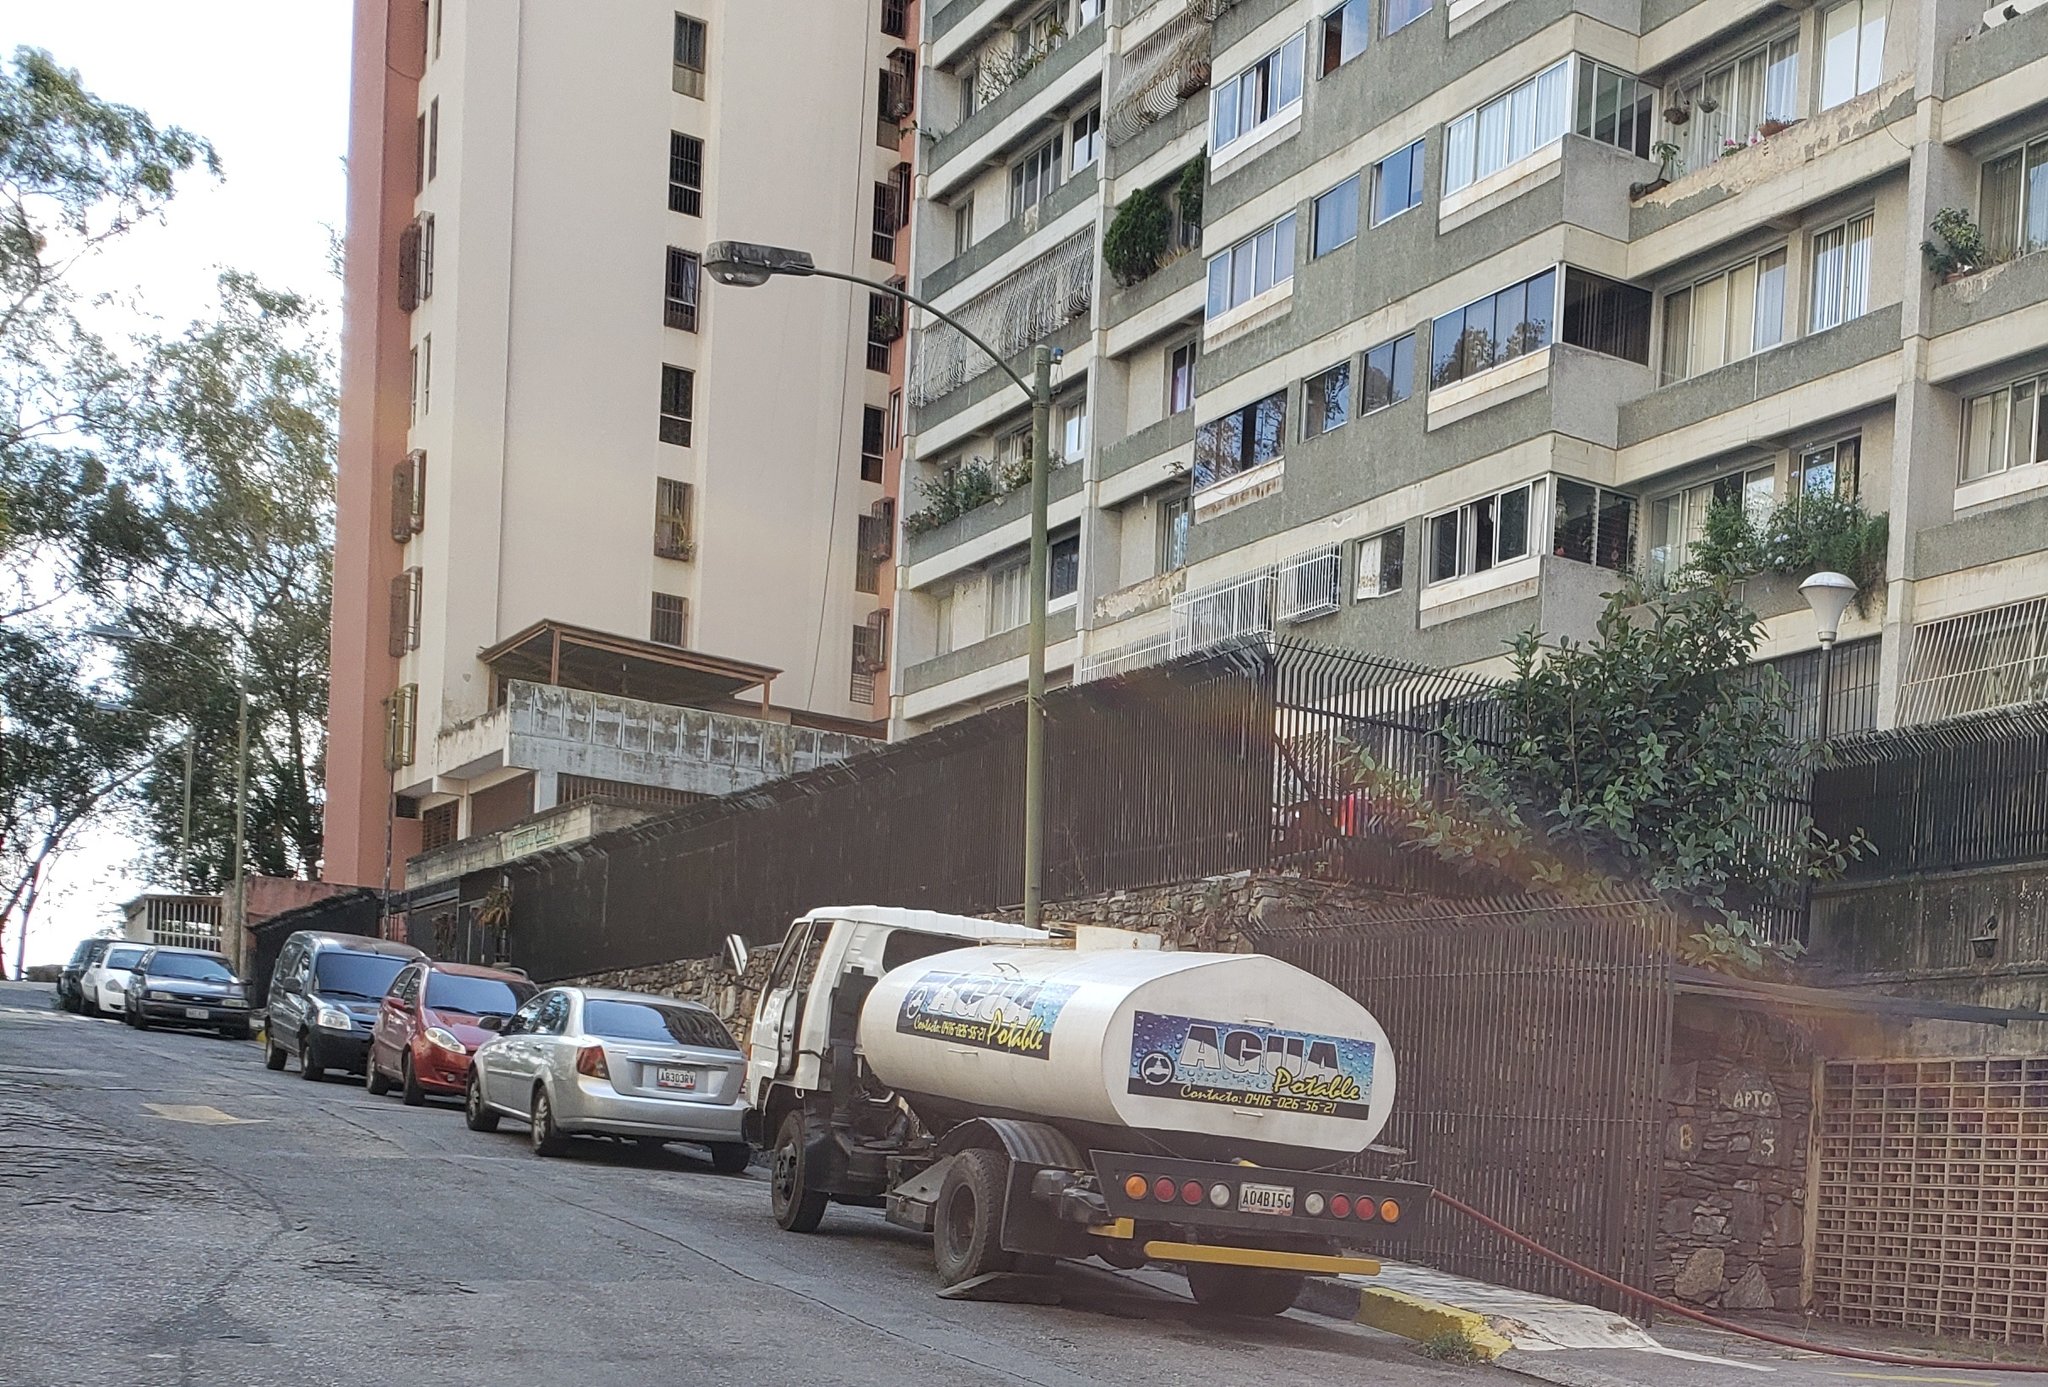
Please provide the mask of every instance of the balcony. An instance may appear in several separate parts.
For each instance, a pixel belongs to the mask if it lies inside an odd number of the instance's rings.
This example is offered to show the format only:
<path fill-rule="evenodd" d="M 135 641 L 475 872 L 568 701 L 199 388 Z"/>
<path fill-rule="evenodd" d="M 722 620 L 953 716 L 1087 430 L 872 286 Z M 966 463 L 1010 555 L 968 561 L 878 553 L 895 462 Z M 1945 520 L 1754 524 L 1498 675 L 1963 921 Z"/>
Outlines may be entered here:
<path fill-rule="evenodd" d="M 2048 91 L 2048 8 L 2038 8 L 1957 42 L 1948 52 L 1943 63 L 1940 89 L 1944 99 L 1941 127 L 1942 138 L 1952 144 L 2039 102 L 2044 91 Z"/>
<path fill-rule="evenodd" d="M 1073 175 L 1036 208 L 1010 220 L 949 261 L 937 267 L 923 277 L 919 291 L 926 299 L 939 297 L 1021 245 L 1038 230 L 1051 227 L 1065 214 L 1092 201 L 1099 181 L 1097 168 L 1093 166 Z"/>
<path fill-rule="evenodd" d="M 1206 262 L 1196 247 L 1175 254 L 1142 280 L 1112 290 L 1104 306 L 1104 323 L 1111 333 L 1109 350 L 1113 356 L 1156 334 L 1166 323 L 1184 318 L 1191 322 L 1199 319 L 1203 309 Z M 1150 311 L 1176 298 L 1173 306 L 1163 313 Z M 1136 323 L 1125 332 L 1117 329 Z"/>
<path fill-rule="evenodd" d="M 1028 652 L 1029 629 L 1021 624 L 935 658 L 910 665 L 902 671 L 900 692 L 907 696 L 917 695 L 967 675 L 977 673 L 1006 662 L 1023 659 Z M 1049 648 L 1072 638 L 1075 630 L 1075 609 L 1070 606 L 1062 610 L 1049 612 L 1047 618 L 1047 641 Z M 1058 663 L 1049 652 L 1049 670 Z"/>
<path fill-rule="evenodd" d="M 1005 526 L 1029 518 L 1030 490 L 1027 484 L 991 500 L 937 528 L 906 535 L 906 560 L 912 566 Z M 1055 464 L 1048 478 L 1049 503 L 1077 494 L 1082 487 L 1083 469 L 1078 463 Z"/>
<path fill-rule="evenodd" d="M 1191 469 L 1195 413 L 1192 408 L 1179 411 L 1099 449 L 1097 461 L 1098 480 L 1106 480 L 1144 463 L 1171 458 L 1183 470 Z"/>
<path fill-rule="evenodd" d="M 1029 133 L 1057 103 L 1068 86 L 1078 92 L 1083 79 L 1065 80 L 1091 55 L 1099 53 L 1104 41 L 1105 26 L 1098 20 L 1035 59 L 1026 59 L 1027 66 L 950 131 L 943 133 L 932 143 L 929 164 L 933 194 L 943 193 L 959 180 L 943 176 L 949 164 L 957 163 L 977 142 L 992 134 L 1041 96 L 1044 110 L 1012 131 L 1014 137 Z M 994 147 L 988 151 L 991 157 L 1000 150 Z"/>
<path fill-rule="evenodd" d="M 538 813 L 506 829 L 477 835 L 413 857 L 406 864 L 407 889 L 419 888 L 499 867 L 520 857 L 553 848 L 569 846 L 646 819 L 661 810 L 596 800 L 584 800 Z"/>
<path fill-rule="evenodd" d="M 2034 252 L 1934 288 L 1930 309 L 1931 344 L 1928 365 L 1930 378 L 1939 381 L 2000 362 L 2048 338 L 2048 252 Z"/>

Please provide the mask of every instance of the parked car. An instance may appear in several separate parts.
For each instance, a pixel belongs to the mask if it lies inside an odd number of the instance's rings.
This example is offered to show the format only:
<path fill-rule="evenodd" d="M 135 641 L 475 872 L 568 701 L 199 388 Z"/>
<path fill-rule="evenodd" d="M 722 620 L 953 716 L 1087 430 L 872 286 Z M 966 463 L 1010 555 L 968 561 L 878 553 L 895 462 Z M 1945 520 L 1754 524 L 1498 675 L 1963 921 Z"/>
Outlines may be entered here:
<path fill-rule="evenodd" d="M 125 997 L 130 971 L 151 945 L 114 939 L 95 961 L 86 967 L 80 978 L 82 1009 L 86 1015 L 119 1015 L 125 1008 Z"/>
<path fill-rule="evenodd" d="M 127 977 L 124 1020 L 141 1030 L 157 1024 L 212 1028 L 228 1039 L 247 1039 L 250 1035 L 250 1006 L 246 982 L 235 974 L 225 957 L 209 950 L 161 945 L 145 951 Z"/>
<path fill-rule="evenodd" d="M 395 978 L 408 964 L 426 958 L 421 951 L 403 943 L 361 936 L 300 930 L 285 941 L 274 967 L 267 1002 L 265 1066 L 273 1070 L 284 1069 L 288 1055 L 298 1057 L 302 1078 L 317 1080 L 330 1068 L 364 1074 L 371 1031 L 379 1013 L 381 1000 Z"/>
<path fill-rule="evenodd" d="M 740 1130 L 745 1111 L 744 1058 L 717 1015 L 701 1005 L 680 999 L 629 992 L 565 987 L 543 991 L 529 1001 L 473 1057 L 465 1098 L 466 1121 L 473 1131 L 494 1131 L 503 1115 L 529 1122 L 532 1150 L 541 1157 L 565 1154 L 571 1136 L 603 1135 L 655 1145 L 675 1141 L 705 1145 L 717 1170 L 731 1174 L 745 1169 L 752 1153 Z"/>
<path fill-rule="evenodd" d="M 56 997 L 59 1005 L 68 1011 L 77 1012 L 82 1010 L 84 1000 L 81 983 L 84 973 L 117 941 L 106 936 L 81 940 L 70 959 L 63 967 L 57 980 Z"/>
<path fill-rule="evenodd" d="M 387 992 L 371 1034 L 366 1076 L 369 1093 L 382 1096 L 396 1084 L 406 1105 L 420 1105 L 428 1092 L 459 1096 L 465 1092 L 473 1053 L 496 1033 L 484 1021 L 506 1022 L 535 994 L 536 988 L 523 974 L 468 965 L 422 961 L 404 967 Z"/>

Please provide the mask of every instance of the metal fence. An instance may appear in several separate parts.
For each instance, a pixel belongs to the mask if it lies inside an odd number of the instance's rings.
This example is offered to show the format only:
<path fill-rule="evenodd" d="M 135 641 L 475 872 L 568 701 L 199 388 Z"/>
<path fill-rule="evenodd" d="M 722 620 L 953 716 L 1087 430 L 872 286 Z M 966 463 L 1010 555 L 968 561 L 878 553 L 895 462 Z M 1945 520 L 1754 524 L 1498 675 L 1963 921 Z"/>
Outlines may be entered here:
<path fill-rule="evenodd" d="M 1555 1250 L 1631 1285 L 1652 1287 L 1663 1135 L 1662 1074 L 1670 1046 L 1675 919 L 1658 903 L 1621 901 L 1582 908 L 1497 900 L 1461 906 L 1438 899 L 1360 913 L 1341 930 L 1307 928 L 1262 934 L 1259 947 L 1319 975 L 1361 1001 L 1383 1024 L 1400 1065 L 1392 1117 L 1378 1143 L 1404 1152 L 1397 1165 Z M 1636 1307 L 1461 1217 L 1437 1209 L 1417 1233 L 1416 1260 L 1485 1280 L 1632 1312 Z M 1387 1173 L 1387 1162 L 1368 1153 L 1359 1165 Z"/>

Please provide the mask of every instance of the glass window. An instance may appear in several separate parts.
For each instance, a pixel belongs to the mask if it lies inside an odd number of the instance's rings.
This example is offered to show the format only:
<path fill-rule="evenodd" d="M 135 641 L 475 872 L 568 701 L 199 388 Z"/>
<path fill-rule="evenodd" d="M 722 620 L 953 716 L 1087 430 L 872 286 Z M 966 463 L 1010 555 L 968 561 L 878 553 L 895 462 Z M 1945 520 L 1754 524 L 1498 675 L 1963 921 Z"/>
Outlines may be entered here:
<path fill-rule="evenodd" d="M 1564 274 L 1562 342 L 1640 364 L 1648 365 L 1652 300 L 1649 291 L 1568 266 Z"/>
<path fill-rule="evenodd" d="M 1326 76 L 1364 51 L 1368 43 L 1370 28 L 1367 0 L 1347 0 L 1324 15 L 1321 25 L 1321 58 L 1320 75 Z"/>
<path fill-rule="evenodd" d="M 1486 570 L 1531 554 L 1530 520 L 1541 500 L 1543 483 L 1539 479 L 1467 503 L 1459 508 L 1430 518 L 1425 524 L 1430 544 L 1430 584 Z"/>
<path fill-rule="evenodd" d="M 1282 390 L 1201 426 L 1196 433 L 1193 487 L 1197 492 L 1242 472 L 1280 459 L 1285 439 L 1286 392 Z"/>
<path fill-rule="evenodd" d="M 1555 520 L 1553 530 L 1553 553 L 1557 556 L 1618 571 L 1627 571 L 1633 567 L 1635 499 L 1625 494 L 1568 479 L 1559 479 L 1556 484 Z"/>
<path fill-rule="evenodd" d="M 1798 118 L 1797 89 L 1799 62 L 1798 33 L 1794 30 L 1674 86 L 1668 105 L 1690 111 L 1690 119 L 1668 136 L 1680 146 L 1684 167 L 1698 169 L 1721 157 L 1729 144 L 1747 144 L 1757 137 L 1766 122 L 1789 123 Z"/>
<path fill-rule="evenodd" d="M 1729 474 L 1654 500 L 1649 504 L 1648 567 L 1651 576 L 1668 581 L 1677 577 L 1689 563 L 1691 550 L 1704 535 L 1708 513 L 1716 506 L 1740 506 L 1752 525 L 1761 526 L 1769 517 L 1774 497 L 1774 468 L 1766 466 Z"/>
<path fill-rule="evenodd" d="M 1982 174 L 1980 213 L 1986 249 L 1997 260 L 2048 248 L 2048 138 L 2042 138 L 1986 163 Z"/>
<path fill-rule="evenodd" d="M 411 961 L 403 957 L 338 949 L 319 952 L 313 968 L 314 989 L 324 994 L 355 997 L 368 1000 L 380 999 L 397 975 Z"/>
<path fill-rule="evenodd" d="M 1185 495 L 1177 495 L 1161 502 L 1159 508 L 1159 541 L 1158 572 L 1167 573 L 1185 567 L 1187 544 L 1191 521 L 1191 502 Z"/>
<path fill-rule="evenodd" d="M 1407 399 L 1412 392 L 1415 337 L 1411 332 L 1395 340 L 1375 347 L 1366 352 L 1358 406 L 1359 414 L 1368 414 Z"/>
<path fill-rule="evenodd" d="M 1551 341 L 1555 315 L 1556 271 L 1547 271 L 1436 319 L 1432 329 L 1433 355 L 1431 385 L 1439 388 L 1547 346 Z"/>
<path fill-rule="evenodd" d="M 1857 496 L 1859 485 L 1860 439 L 1852 438 L 1803 451 L 1798 460 L 1793 479 L 1795 495 L 1827 494 L 1850 498 Z"/>
<path fill-rule="evenodd" d="M 1876 87 L 1882 66 L 1886 19 L 1886 0 L 1846 0 L 1824 11 L 1821 24 L 1820 110 L 1826 110 Z"/>
<path fill-rule="evenodd" d="M 1212 319 L 1293 277 L 1295 214 L 1289 213 L 1273 224 L 1209 259 L 1207 314 Z"/>
<path fill-rule="evenodd" d="M 707 1009 L 667 1003 L 590 998 L 584 1003 L 582 1031 L 589 1036 L 626 1041 L 640 1041 L 730 1051 L 737 1048 L 722 1023 Z"/>
<path fill-rule="evenodd" d="M 1229 146 L 1292 114 L 1301 102 L 1306 40 L 1306 33 L 1296 33 L 1277 49 L 1216 87 L 1213 97 L 1212 152 L 1221 153 Z"/>
<path fill-rule="evenodd" d="M 1684 379 L 1778 344 L 1782 338 L 1786 255 L 1782 249 L 1712 275 L 1666 296 L 1661 368 L 1664 384 Z"/>
<path fill-rule="evenodd" d="M 973 240 L 973 202 L 971 193 L 965 193 L 961 202 L 952 208 L 954 237 L 953 248 L 956 256 L 969 249 Z"/>
<path fill-rule="evenodd" d="M 534 992 L 534 986 L 527 982 L 453 974 L 435 970 L 428 975 L 425 1004 L 429 1009 L 448 1011 L 471 1016 L 512 1015 Z"/>
<path fill-rule="evenodd" d="M 1569 120 L 1570 59 L 1566 59 L 1451 123 L 1448 132 L 1443 192 L 1447 195 L 1493 173 L 1564 136 Z"/>
<path fill-rule="evenodd" d="M 1178 414 L 1192 407 L 1195 387 L 1194 375 L 1197 346 L 1193 341 L 1173 348 L 1168 357 L 1166 411 L 1168 415 Z"/>
<path fill-rule="evenodd" d="M 1873 215 L 1869 213 L 1815 235 L 1813 243 L 1813 283 L 1811 331 L 1822 331 L 1861 315 L 1867 309 Z"/>
<path fill-rule="evenodd" d="M 1969 399 L 1965 411 L 1961 479 L 1966 482 L 2001 473 L 2014 467 L 2048 462 L 2048 404 L 2048 377 L 2034 377 Z"/>
<path fill-rule="evenodd" d="M 1071 171 L 1075 174 L 1096 163 L 1101 154 L 1102 144 L 1100 108 L 1093 108 L 1071 123 Z"/>
<path fill-rule="evenodd" d="M 1341 427 L 1350 417 L 1351 371 L 1349 362 L 1342 362 L 1304 381 L 1303 412 L 1303 438 L 1312 438 Z"/>
<path fill-rule="evenodd" d="M 1052 600 L 1073 595 L 1077 591 L 1080 562 L 1080 538 L 1076 534 L 1050 541 L 1048 548 L 1048 599 Z"/>
<path fill-rule="evenodd" d="M 1314 200 L 1313 256 L 1320 257 L 1354 240 L 1357 236 L 1359 177 L 1353 176 Z"/>
<path fill-rule="evenodd" d="M 1424 141 L 1418 140 L 1409 146 L 1387 157 L 1375 166 L 1373 177 L 1372 225 L 1376 226 L 1421 203 L 1423 192 L 1424 164 Z"/>
<path fill-rule="evenodd" d="M 934 630 L 934 656 L 950 653 L 955 647 L 954 627 L 955 589 L 949 588 L 934 595 L 933 602 Z"/>
<path fill-rule="evenodd" d="M 1028 570 L 1025 562 L 1015 562 L 991 570 L 989 581 L 988 634 L 992 636 L 1025 624 L 1028 617 Z"/>
<path fill-rule="evenodd" d="M 1089 413 L 1086 395 L 1077 399 L 1062 403 L 1059 408 L 1060 446 L 1060 459 L 1068 463 L 1080 461 L 1086 455 L 1089 433 Z"/>
<path fill-rule="evenodd" d="M 1011 167 L 1011 215 L 1013 219 L 1042 203 L 1059 185 L 1062 139 L 1057 135 L 1032 151 Z"/>
<path fill-rule="evenodd" d="M 1383 0 L 1383 32 L 1387 34 L 1394 33 L 1429 12 L 1433 0 Z"/>
<path fill-rule="evenodd" d="M 1579 58 L 1574 133 L 1643 158 L 1649 157 L 1656 95 L 1655 89 L 1631 76 L 1583 57 Z"/>
<path fill-rule="evenodd" d="M 149 975 L 153 978 L 171 978 L 228 983 L 236 980 L 223 958 L 211 955 L 174 953 L 160 951 L 150 960 Z"/>
<path fill-rule="evenodd" d="M 1355 542 L 1353 600 L 1364 600 L 1397 592 L 1402 588 L 1405 531 L 1397 528 Z"/>

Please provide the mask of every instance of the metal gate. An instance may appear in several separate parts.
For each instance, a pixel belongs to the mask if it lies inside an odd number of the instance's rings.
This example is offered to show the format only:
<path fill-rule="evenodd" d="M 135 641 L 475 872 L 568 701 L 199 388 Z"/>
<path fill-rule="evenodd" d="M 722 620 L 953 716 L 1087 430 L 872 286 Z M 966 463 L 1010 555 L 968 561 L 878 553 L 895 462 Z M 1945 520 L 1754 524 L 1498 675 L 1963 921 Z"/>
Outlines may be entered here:
<path fill-rule="evenodd" d="M 1636 902 L 1565 908 L 1523 901 L 1411 901 L 1353 916 L 1341 927 L 1265 933 L 1259 947 L 1322 976 L 1365 1004 L 1386 1027 L 1399 1066 L 1393 1115 L 1379 1142 L 1405 1151 L 1400 1172 L 1433 1184 L 1545 1245 L 1630 1285 L 1651 1288 L 1662 1147 L 1662 1073 L 1671 1040 L 1673 919 L 1658 905 Z M 1635 1314 L 1639 1307 L 1445 1209 L 1438 1208 L 1412 1251 L 1417 1260 L 1464 1275 Z"/>
<path fill-rule="evenodd" d="M 1818 1169 L 1812 1298 L 1820 1315 L 1847 1323 L 2037 1345 L 2048 1335 L 2048 1057 L 1975 1058 L 1831 1063 L 1825 1065 L 1815 1154 Z"/>

